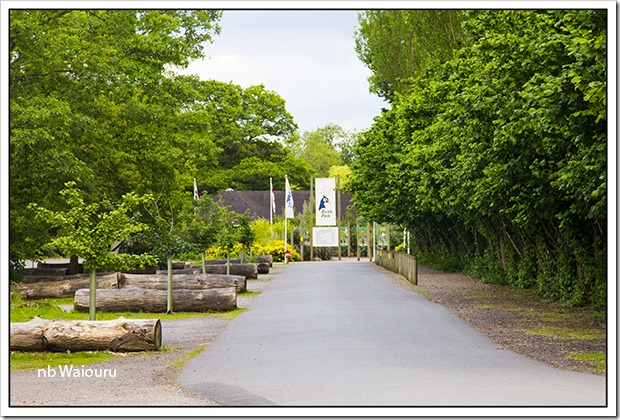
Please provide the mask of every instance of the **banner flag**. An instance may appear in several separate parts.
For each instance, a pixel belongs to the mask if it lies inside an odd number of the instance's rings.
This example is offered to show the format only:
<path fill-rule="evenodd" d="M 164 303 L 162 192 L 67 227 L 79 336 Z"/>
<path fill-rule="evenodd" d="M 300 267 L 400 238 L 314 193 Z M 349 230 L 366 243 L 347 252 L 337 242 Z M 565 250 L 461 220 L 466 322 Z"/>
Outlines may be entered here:
<path fill-rule="evenodd" d="M 273 217 L 276 213 L 276 206 L 275 195 L 272 182 L 272 178 L 270 178 L 270 224 L 274 223 L 273 222 Z"/>
<path fill-rule="evenodd" d="M 316 189 L 315 193 L 316 213 L 316 226 L 334 226 L 337 224 L 336 219 L 336 205 L 335 182 L 335 178 L 316 178 L 315 183 Z"/>
<path fill-rule="evenodd" d="M 294 205 L 293 198 L 289 182 L 287 177 L 285 177 L 285 218 L 294 218 Z"/>
<path fill-rule="evenodd" d="M 194 179 L 194 200 L 199 200 L 199 195 L 197 185 L 195 177 Z"/>

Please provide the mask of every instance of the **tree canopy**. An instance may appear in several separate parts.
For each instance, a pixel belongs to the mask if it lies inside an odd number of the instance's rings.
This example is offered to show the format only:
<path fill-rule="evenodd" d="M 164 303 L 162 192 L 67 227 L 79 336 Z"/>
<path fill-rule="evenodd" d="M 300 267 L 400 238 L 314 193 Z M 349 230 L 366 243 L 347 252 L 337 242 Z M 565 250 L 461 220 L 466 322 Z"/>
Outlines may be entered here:
<path fill-rule="evenodd" d="M 488 281 L 532 287 L 543 295 L 559 297 L 573 304 L 606 305 L 606 144 L 607 140 L 606 93 L 606 10 L 541 11 L 537 10 L 463 11 L 462 29 L 469 43 L 442 65 L 421 71 L 396 93 L 392 109 L 383 113 L 368 131 L 361 134 L 355 150 L 357 156 L 349 185 L 359 212 L 372 219 L 406 226 L 411 232 L 417 254 L 447 269 L 466 269 Z"/>
<path fill-rule="evenodd" d="M 175 233 L 168 238 L 173 221 L 187 214 L 185 201 L 196 177 L 200 192 L 215 193 L 230 187 L 242 189 L 267 189 L 269 177 L 283 177 L 287 172 L 297 185 L 306 185 L 313 171 L 308 164 L 290 153 L 282 144 L 297 128 L 281 97 L 261 85 L 244 88 L 233 84 L 175 74 L 171 69 L 182 68 L 192 60 L 205 56 L 204 48 L 219 32 L 218 22 L 222 13 L 214 10 L 10 10 L 9 47 L 10 151 L 10 259 L 13 269 L 19 269 L 22 260 L 39 258 L 52 233 L 35 217 L 30 202 L 55 212 L 67 204 L 59 193 L 69 181 L 79 186 L 86 204 L 105 202 L 116 203 L 126 194 L 151 194 L 158 209 L 143 208 L 142 217 L 150 226 L 150 235 L 160 233 L 160 255 L 166 254 L 161 246 L 172 251 Z"/>

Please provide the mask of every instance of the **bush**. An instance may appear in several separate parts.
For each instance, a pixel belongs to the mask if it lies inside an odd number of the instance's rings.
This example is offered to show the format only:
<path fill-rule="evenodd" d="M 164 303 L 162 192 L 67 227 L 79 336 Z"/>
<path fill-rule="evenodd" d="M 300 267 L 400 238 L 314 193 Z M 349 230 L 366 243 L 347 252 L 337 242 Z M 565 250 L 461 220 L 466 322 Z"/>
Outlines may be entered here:
<path fill-rule="evenodd" d="M 254 244 L 253 248 L 253 252 L 255 255 L 259 255 L 263 253 L 263 252 L 268 255 L 272 255 L 274 262 L 284 262 L 284 241 L 280 240 L 273 240 L 264 245 Z M 286 250 L 290 251 L 291 255 L 290 261 L 299 261 L 301 260 L 299 252 L 295 249 L 289 245 Z"/>

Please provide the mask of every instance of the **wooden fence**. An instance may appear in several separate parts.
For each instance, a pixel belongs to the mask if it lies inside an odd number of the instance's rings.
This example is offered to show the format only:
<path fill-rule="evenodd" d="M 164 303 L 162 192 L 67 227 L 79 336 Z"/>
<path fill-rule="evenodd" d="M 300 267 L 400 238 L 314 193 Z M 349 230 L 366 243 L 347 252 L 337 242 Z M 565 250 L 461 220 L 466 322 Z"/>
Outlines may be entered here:
<path fill-rule="evenodd" d="M 415 256 L 410 255 L 393 251 L 377 250 L 377 254 L 374 262 L 382 267 L 399 274 L 405 277 L 408 281 L 414 285 L 417 285 L 417 262 Z"/>

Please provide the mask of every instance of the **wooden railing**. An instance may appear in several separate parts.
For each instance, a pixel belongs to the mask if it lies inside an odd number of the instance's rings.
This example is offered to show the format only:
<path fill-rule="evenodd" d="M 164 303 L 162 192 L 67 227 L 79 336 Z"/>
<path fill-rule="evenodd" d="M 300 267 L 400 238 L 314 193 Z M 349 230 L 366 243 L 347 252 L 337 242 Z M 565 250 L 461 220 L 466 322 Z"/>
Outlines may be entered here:
<path fill-rule="evenodd" d="M 414 285 L 417 285 L 417 262 L 415 256 L 410 255 L 393 251 L 377 250 L 376 258 L 374 262 L 379 265 L 391 271 L 399 274 L 405 277 L 408 281 Z"/>

